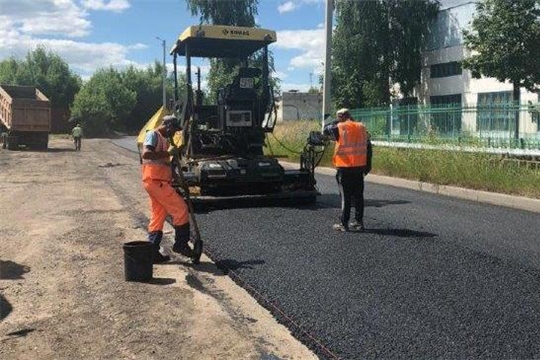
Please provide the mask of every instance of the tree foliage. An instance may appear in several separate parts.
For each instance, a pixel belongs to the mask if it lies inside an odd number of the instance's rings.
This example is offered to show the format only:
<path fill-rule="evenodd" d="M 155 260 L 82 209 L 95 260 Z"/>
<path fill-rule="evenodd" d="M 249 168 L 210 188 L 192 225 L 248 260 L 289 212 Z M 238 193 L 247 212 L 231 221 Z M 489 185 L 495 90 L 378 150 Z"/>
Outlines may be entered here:
<path fill-rule="evenodd" d="M 145 69 L 138 69 L 132 66 L 128 67 L 125 71 L 121 72 L 121 80 L 126 89 L 130 90 L 136 94 L 136 101 L 128 117 L 126 117 L 121 125 L 122 128 L 128 131 L 138 131 L 142 126 L 155 112 L 163 104 L 162 90 L 163 92 L 163 65 L 157 61 L 151 66 L 149 66 Z M 166 82 L 166 89 L 167 99 L 172 98 L 173 85 L 169 78 Z"/>
<path fill-rule="evenodd" d="M 258 13 L 258 8 L 259 0 L 237 0 L 233 1 L 211 0 L 186 0 L 187 5 L 192 15 L 200 17 L 200 22 L 215 25 L 225 25 L 251 27 L 256 27 L 255 17 Z M 210 70 L 208 76 L 208 96 L 211 100 L 216 99 L 217 90 L 232 82 L 239 66 L 238 62 L 230 59 L 210 59 Z M 256 52 L 249 60 L 250 66 L 260 66 L 262 59 L 262 54 Z M 269 81 L 275 92 L 279 92 L 279 79 L 271 78 Z M 269 52 L 269 61 L 270 73 L 274 72 L 274 61 L 271 52 Z"/>
<path fill-rule="evenodd" d="M 394 94 L 391 93 L 391 83 L 399 83 L 401 92 L 406 96 L 410 95 L 420 81 L 421 61 L 420 57 L 428 34 L 429 21 L 435 16 L 439 4 L 433 0 L 406 1 L 392 0 L 359 1 L 351 0 L 336 0 L 336 28 L 334 32 L 332 48 L 332 98 L 336 107 L 346 106 L 353 107 L 378 106 L 388 104 Z"/>
<path fill-rule="evenodd" d="M 17 85 L 35 86 L 47 96 L 53 107 L 57 107 L 68 108 L 73 101 L 76 93 L 80 90 L 81 82 L 80 77 L 72 72 L 69 68 L 68 64 L 58 55 L 39 47 L 33 51 L 28 52 L 26 58 L 23 60 L 12 58 L 7 59 L 0 62 L 0 83 L 6 84 Z"/>
<path fill-rule="evenodd" d="M 188 8 L 193 16 L 200 16 L 200 22 L 216 25 L 221 25 L 242 26 L 251 27 L 255 26 L 255 17 L 258 13 L 258 8 L 259 0 L 236 0 L 232 1 L 212 0 L 186 0 Z"/>
<path fill-rule="evenodd" d="M 477 78 L 484 76 L 493 77 L 502 82 L 509 81 L 518 89 L 524 87 L 533 92 L 540 83 L 540 67 L 537 62 L 540 57 L 540 0 L 483 0 L 477 4 L 477 12 L 472 22 L 471 30 L 464 31 L 464 40 L 466 46 L 473 54 L 464 60 L 463 65 L 472 71 L 473 76 Z"/>
<path fill-rule="evenodd" d="M 540 0 L 483 0 L 476 5 L 477 12 L 472 22 L 471 30 L 464 32 L 465 45 L 473 54 L 463 61 L 464 67 L 471 70 L 473 77 L 478 78 L 482 76 L 493 77 L 502 82 L 508 81 L 513 84 L 513 99 L 515 103 L 520 104 L 520 88 L 524 87 L 531 91 L 535 91 L 540 83 L 540 68 L 538 64 L 540 53 Z M 515 111 L 515 128 L 514 137 L 519 139 L 519 111 Z"/>
<path fill-rule="evenodd" d="M 116 69 L 111 68 L 97 70 L 89 81 L 85 84 L 75 98 L 74 104 L 72 108 L 72 115 L 77 118 L 83 125 L 85 129 L 85 133 L 90 136 L 98 136 L 103 135 L 114 129 L 122 129 L 123 125 L 128 123 L 130 115 L 135 106 L 137 97 L 137 93 L 127 88 L 123 82 L 122 76 Z"/>
<path fill-rule="evenodd" d="M 85 126 L 85 134 L 92 136 L 98 136 L 105 135 L 114 130 L 129 132 L 138 132 L 155 112 L 162 106 L 163 74 L 163 66 L 158 61 L 145 69 L 141 69 L 131 66 L 124 70 L 117 70 L 113 68 L 100 69 L 85 83 L 75 99 L 71 114 Z M 171 99 L 173 91 L 173 79 L 166 78 L 166 89 L 167 99 Z M 185 77 L 180 76 L 178 80 L 180 84 L 185 84 Z"/>

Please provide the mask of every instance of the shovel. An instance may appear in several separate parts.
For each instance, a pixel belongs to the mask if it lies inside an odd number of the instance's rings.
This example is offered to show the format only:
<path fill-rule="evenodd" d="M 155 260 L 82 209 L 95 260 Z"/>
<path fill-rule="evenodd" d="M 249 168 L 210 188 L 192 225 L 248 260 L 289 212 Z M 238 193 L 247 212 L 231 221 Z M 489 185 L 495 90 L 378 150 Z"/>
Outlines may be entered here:
<path fill-rule="evenodd" d="M 193 243 L 193 250 L 195 254 L 191 259 L 193 264 L 198 264 L 202 255 L 203 251 L 203 243 L 201 239 L 199 228 L 197 223 L 195 215 L 194 206 L 191 200 L 190 196 L 189 187 L 185 181 L 185 180 L 181 166 L 180 156 L 179 154 L 175 154 L 172 159 L 176 162 L 176 166 L 178 171 L 179 172 L 173 171 L 173 176 L 176 182 L 178 182 L 183 190 L 184 190 L 185 200 L 187 204 L 190 217 L 190 222 L 192 226 L 193 230 L 193 235 L 192 239 Z M 172 136 L 169 140 L 170 144 L 175 144 Z"/>

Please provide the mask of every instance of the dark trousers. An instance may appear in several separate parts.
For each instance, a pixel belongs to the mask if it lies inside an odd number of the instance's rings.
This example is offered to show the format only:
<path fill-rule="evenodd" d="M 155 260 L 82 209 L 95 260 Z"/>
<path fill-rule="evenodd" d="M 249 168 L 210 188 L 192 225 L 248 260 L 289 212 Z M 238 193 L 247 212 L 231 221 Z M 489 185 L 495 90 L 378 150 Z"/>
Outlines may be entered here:
<path fill-rule="evenodd" d="M 338 168 L 337 170 L 336 177 L 341 197 L 341 208 L 342 212 L 340 220 L 344 226 L 348 226 L 352 203 L 354 199 L 355 215 L 355 220 L 362 221 L 364 213 L 364 179 L 363 168 Z"/>
<path fill-rule="evenodd" d="M 75 148 L 77 151 L 81 150 L 81 137 L 74 137 L 73 140 L 74 140 Z"/>

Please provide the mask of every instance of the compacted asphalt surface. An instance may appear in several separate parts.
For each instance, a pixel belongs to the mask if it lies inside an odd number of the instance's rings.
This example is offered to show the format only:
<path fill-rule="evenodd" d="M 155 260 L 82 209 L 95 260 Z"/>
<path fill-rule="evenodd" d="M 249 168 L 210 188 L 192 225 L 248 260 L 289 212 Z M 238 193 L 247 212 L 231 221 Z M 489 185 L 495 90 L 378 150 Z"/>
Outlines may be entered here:
<path fill-rule="evenodd" d="M 239 283 L 250 291 L 302 340 L 322 358 L 364 359 L 375 358 L 471 358 L 526 359 L 540 358 L 540 215 L 535 213 L 366 182 L 365 233 L 340 233 L 332 229 L 340 214 L 340 200 L 333 176 L 317 175 L 321 195 L 314 207 L 283 207 L 234 206 L 200 211 L 198 217 L 202 235 L 211 257 L 231 272 Z"/>

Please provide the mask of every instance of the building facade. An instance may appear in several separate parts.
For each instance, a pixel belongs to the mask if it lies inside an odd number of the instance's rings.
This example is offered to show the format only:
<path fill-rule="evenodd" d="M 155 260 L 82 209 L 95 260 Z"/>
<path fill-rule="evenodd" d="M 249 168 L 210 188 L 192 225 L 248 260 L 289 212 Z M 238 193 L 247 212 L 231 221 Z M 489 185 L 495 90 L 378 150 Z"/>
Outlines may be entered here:
<path fill-rule="evenodd" d="M 276 102 L 277 110 L 277 122 L 300 120 L 320 120 L 322 111 L 322 94 L 318 93 L 309 93 L 294 91 L 290 91 L 288 92 L 283 92 L 280 99 Z"/>
<path fill-rule="evenodd" d="M 421 84 L 416 91 L 415 98 L 401 99 L 398 103 L 417 103 L 431 106 L 457 104 L 464 108 L 473 108 L 513 102 L 512 91 L 513 87 L 511 83 L 502 83 L 493 78 L 474 79 L 470 71 L 462 68 L 459 62 L 469 55 L 463 43 L 462 30 L 469 27 L 474 15 L 477 1 L 463 0 L 441 0 L 441 6 L 431 30 L 426 49 L 422 57 Z M 498 111 L 494 113 L 478 111 L 461 112 L 460 129 L 453 129 L 470 133 L 482 133 L 491 136 L 506 136 L 510 127 L 508 122 L 513 122 L 514 111 Z M 538 122 L 526 111 L 521 111 L 519 125 L 520 133 L 529 134 L 534 134 L 539 132 Z M 521 93 L 521 104 L 537 104 L 539 100 L 539 93 L 531 93 L 522 88 Z"/>

